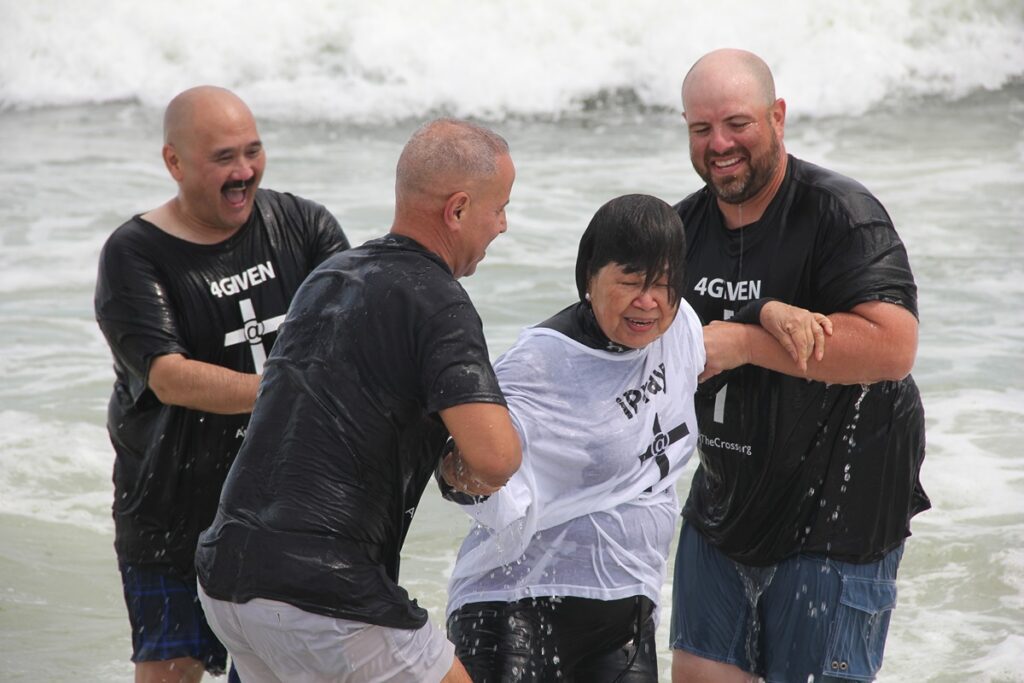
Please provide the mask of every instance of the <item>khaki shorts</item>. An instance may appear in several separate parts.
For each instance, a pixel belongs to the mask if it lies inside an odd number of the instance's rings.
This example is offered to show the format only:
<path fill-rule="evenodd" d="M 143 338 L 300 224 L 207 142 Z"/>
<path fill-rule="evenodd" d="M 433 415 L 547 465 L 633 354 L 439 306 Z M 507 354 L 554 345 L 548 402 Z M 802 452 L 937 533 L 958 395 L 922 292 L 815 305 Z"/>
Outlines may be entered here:
<path fill-rule="evenodd" d="M 429 622 L 418 630 L 395 629 L 314 614 L 282 602 L 257 598 L 241 605 L 208 597 L 200 585 L 198 593 L 210 626 L 227 648 L 242 680 L 248 683 L 337 683 L 383 681 L 400 683 L 439 682 L 448 673 L 454 660 L 454 647 L 440 631 Z"/>

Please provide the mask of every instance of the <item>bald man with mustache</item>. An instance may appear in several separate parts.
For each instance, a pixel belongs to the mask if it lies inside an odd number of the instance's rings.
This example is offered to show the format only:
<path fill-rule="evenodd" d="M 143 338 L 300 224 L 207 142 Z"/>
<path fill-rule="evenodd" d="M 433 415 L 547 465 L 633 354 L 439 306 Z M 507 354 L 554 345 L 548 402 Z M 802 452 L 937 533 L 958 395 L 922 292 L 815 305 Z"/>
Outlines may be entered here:
<path fill-rule="evenodd" d="M 217 675 L 226 669 L 226 650 L 209 629 L 197 598 L 194 559 L 198 535 L 212 521 L 224 478 L 243 440 L 266 358 L 295 291 L 313 267 L 350 244 L 334 217 L 321 205 L 292 195 L 259 188 L 267 158 L 252 112 L 237 95 L 220 87 L 200 86 L 181 92 L 166 106 L 162 159 L 177 187 L 176 195 L 155 209 L 136 215 L 112 233 L 101 252 L 95 296 L 96 318 L 113 354 L 115 383 L 108 410 L 108 431 L 115 451 L 114 480 L 115 545 L 132 632 L 135 681 L 198 681 L 206 670 Z"/>

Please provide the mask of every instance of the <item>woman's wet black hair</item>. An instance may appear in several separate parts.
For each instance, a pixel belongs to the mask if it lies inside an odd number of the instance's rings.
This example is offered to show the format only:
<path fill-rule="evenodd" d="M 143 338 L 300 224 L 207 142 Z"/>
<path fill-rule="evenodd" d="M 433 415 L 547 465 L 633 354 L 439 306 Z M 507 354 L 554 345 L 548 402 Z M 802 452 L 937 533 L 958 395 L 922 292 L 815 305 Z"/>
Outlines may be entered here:
<path fill-rule="evenodd" d="M 685 280 L 685 234 L 682 221 L 677 212 L 665 202 L 653 196 L 640 194 L 629 194 L 612 199 L 597 210 L 580 240 L 575 273 L 580 300 L 585 300 L 589 280 L 606 264 L 615 263 L 627 272 L 643 274 L 644 289 L 649 288 L 663 275 L 667 278 L 671 300 L 677 305 L 682 296 Z"/>

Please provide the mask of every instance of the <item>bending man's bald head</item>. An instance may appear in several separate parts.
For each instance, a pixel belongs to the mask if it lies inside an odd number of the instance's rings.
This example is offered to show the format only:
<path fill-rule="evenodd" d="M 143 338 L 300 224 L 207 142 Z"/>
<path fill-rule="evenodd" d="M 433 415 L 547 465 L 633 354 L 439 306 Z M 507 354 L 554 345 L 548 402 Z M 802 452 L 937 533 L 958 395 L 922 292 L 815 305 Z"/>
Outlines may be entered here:
<path fill-rule="evenodd" d="M 170 145 L 178 145 L 191 138 L 195 132 L 214 112 L 231 116 L 246 118 L 250 121 L 254 120 L 251 112 L 246 104 L 239 97 L 229 90 L 215 86 L 204 85 L 191 88 L 180 93 L 172 99 L 165 110 L 164 123 L 164 143 Z"/>
<path fill-rule="evenodd" d="M 721 88 L 723 84 L 745 82 L 750 85 L 764 105 L 771 106 L 776 100 L 775 86 L 773 76 L 769 67 L 760 57 L 750 51 L 726 48 L 713 51 L 698 59 L 685 76 L 682 86 L 682 94 L 683 106 L 685 111 L 689 91 L 710 87 Z"/>
<path fill-rule="evenodd" d="M 442 201 L 454 192 L 468 189 L 468 186 L 497 175 L 499 157 L 509 154 L 508 144 L 500 135 L 486 128 L 462 120 L 443 118 L 425 124 L 413 134 L 401 153 L 396 170 L 396 199 L 398 204 L 419 199 L 434 198 Z"/>

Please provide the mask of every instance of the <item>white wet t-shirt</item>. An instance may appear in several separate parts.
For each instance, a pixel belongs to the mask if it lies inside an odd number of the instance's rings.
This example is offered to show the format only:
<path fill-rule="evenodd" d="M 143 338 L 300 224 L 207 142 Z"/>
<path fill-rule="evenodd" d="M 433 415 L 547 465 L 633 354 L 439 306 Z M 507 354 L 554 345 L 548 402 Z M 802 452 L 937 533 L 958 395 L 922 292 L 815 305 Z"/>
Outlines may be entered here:
<path fill-rule="evenodd" d="M 528 328 L 494 366 L 523 445 L 523 465 L 503 489 L 480 504 L 464 507 L 475 521 L 460 550 L 449 586 L 448 614 L 467 603 L 490 601 L 513 601 L 533 596 L 571 596 L 609 601 L 642 594 L 658 604 L 669 547 L 676 528 L 679 509 L 675 485 L 696 444 L 696 430 L 693 396 L 704 359 L 701 324 L 685 300 L 667 333 L 646 348 L 618 353 L 590 348 L 552 329 Z"/>

